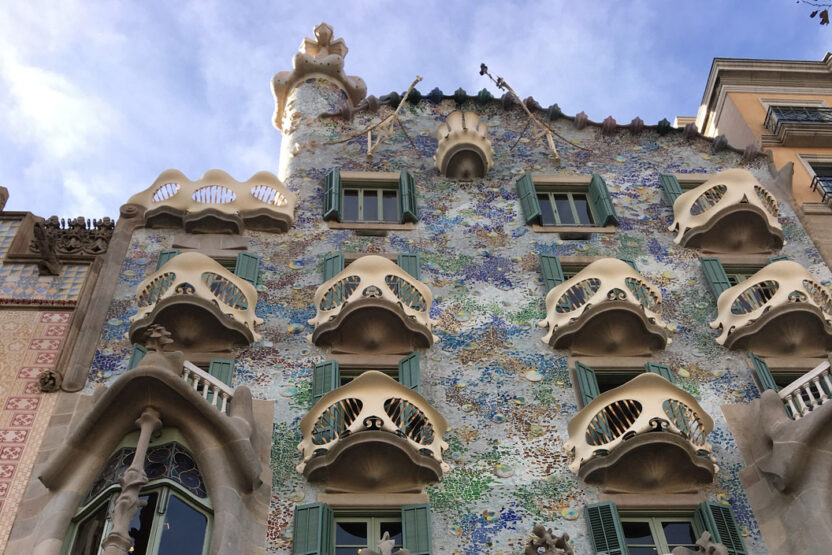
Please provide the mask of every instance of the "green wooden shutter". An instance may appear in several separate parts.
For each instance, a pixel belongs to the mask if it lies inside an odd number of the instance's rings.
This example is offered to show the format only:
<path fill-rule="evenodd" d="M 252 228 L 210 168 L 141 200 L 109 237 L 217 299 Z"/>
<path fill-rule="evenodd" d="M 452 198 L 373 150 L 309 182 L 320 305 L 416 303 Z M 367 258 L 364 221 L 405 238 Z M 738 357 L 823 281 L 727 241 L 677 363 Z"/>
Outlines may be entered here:
<path fill-rule="evenodd" d="M 293 539 L 293 555 L 333 555 L 334 517 L 331 508 L 323 503 L 313 503 L 304 505 L 296 506 L 295 513 Z"/>
<path fill-rule="evenodd" d="M 414 222 L 418 221 L 418 212 L 416 198 L 416 189 L 414 180 L 411 174 L 406 170 L 400 171 L 399 186 L 399 213 L 401 222 Z"/>
<path fill-rule="evenodd" d="M 695 521 L 700 530 L 710 532 L 714 542 L 723 544 L 728 550 L 729 555 L 747 555 L 748 553 L 745 547 L 731 508 L 725 505 L 711 502 L 704 502 L 699 505 L 695 512 Z"/>
<path fill-rule="evenodd" d="M 328 281 L 345 269 L 344 255 L 339 253 L 326 256 L 323 263 L 323 280 Z"/>
<path fill-rule="evenodd" d="M 517 180 L 516 185 L 519 198 L 525 221 L 528 225 L 535 222 L 539 223 L 541 215 L 541 211 L 537 197 L 535 186 L 533 182 L 531 174 L 527 172 Z"/>
<path fill-rule="evenodd" d="M 397 259 L 397 263 L 399 267 L 416 279 L 420 281 L 420 261 L 418 253 L 414 254 L 409 254 L 403 253 L 398 255 Z"/>
<path fill-rule="evenodd" d="M 342 199 L 342 189 L 339 168 L 332 168 L 326 175 L 324 179 L 324 203 L 323 220 L 341 221 Z"/>
<path fill-rule="evenodd" d="M 340 373 L 338 361 L 333 360 L 316 364 L 313 369 L 312 378 L 312 404 L 317 403 L 324 395 L 340 386 Z"/>
<path fill-rule="evenodd" d="M 139 344 L 133 344 L 127 366 L 127 370 L 130 370 L 136 367 L 147 353 L 147 349 L 143 346 Z"/>
<path fill-rule="evenodd" d="M 781 254 L 780 255 L 776 255 L 772 257 L 767 260 L 767 264 L 770 264 L 777 261 L 788 260 L 791 258 L 787 255 Z"/>
<path fill-rule="evenodd" d="M 547 293 L 553 288 L 565 281 L 563 271 L 558 257 L 553 255 L 541 255 L 538 256 L 545 287 Z"/>
<path fill-rule="evenodd" d="M 616 506 L 610 502 L 603 502 L 585 506 L 585 517 L 589 534 L 592 540 L 594 553 L 605 553 L 609 555 L 629 555 L 623 530 Z"/>
<path fill-rule="evenodd" d="M 751 352 L 749 352 L 749 357 L 752 363 L 753 369 L 758 379 L 759 384 L 761 388 L 760 393 L 766 390 L 771 389 L 776 392 L 779 389 L 774 380 L 767 364 L 763 359 Z"/>
<path fill-rule="evenodd" d="M 400 359 L 398 366 L 398 381 L 403 385 L 420 393 L 420 365 L 418 353 L 414 352 Z"/>
<path fill-rule="evenodd" d="M 234 273 L 238 276 L 256 285 L 259 272 L 260 257 L 256 255 L 245 252 L 239 252 L 237 258 Z"/>
<path fill-rule="evenodd" d="M 661 364 L 652 362 L 647 362 L 644 366 L 646 372 L 657 374 L 663 377 L 669 381 L 669 382 L 673 383 L 673 379 L 671 371 L 668 365 Z"/>
<path fill-rule="evenodd" d="M 430 508 L 429 504 L 420 504 L 418 505 L 406 505 L 401 508 L 403 547 L 410 551 L 411 555 L 431 555 L 431 541 Z"/>
<path fill-rule="evenodd" d="M 666 174 L 661 174 L 660 179 L 661 185 L 664 191 L 666 199 L 670 206 L 673 207 L 677 198 L 683 194 L 683 190 L 678 180 L 674 175 Z"/>
<path fill-rule="evenodd" d="M 599 174 L 593 174 L 589 187 L 589 199 L 594 209 L 595 216 L 598 218 L 597 225 L 603 226 L 610 225 L 619 225 L 618 217 L 615 211 L 614 206 L 604 179 Z"/>
<path fill-rule="evenodd" d="M 618 259 L 625 262 L 629 265 L 635 270 L 638 271 L 638 269 L 634 259 L 622 257 L 618 257 Z"/>
<path fill-rule="evenodd" d="M 171 259 L 181 253 L 178 249 L 167 249 L 161 251 L 157 261 L 156 270 L 158 270 Z"/>
<path fill-rule="evenodd" d="M 234 360 L 222 359 L 211 359 L 209 366 L 209 374 L 220 380 L 227 385 L 231 386 L 231 381 L 234 364 Z"/>
<path fill-rule="evenodd" d="M 583 406 L 586 406 L 600 394 L 598 385 L 594 370 L 580 362 L 576 361 L 575 366 L 575 371 L 577 376 L 580 393 Z"/>
<path fill-rule="evenodd" d="M 722 292 L 723 292 L 731 287 L 728 277 L 719 259 L 714 257 L 701 257 L 700 262 L 707 281 L 716 299 L 718 299 Z"/>

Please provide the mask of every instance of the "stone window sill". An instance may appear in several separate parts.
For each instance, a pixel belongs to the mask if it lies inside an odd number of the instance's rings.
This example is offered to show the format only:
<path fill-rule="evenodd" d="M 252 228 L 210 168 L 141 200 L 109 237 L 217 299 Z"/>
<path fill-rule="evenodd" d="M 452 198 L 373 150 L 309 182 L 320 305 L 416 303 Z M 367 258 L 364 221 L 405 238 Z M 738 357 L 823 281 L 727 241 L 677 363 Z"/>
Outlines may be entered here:
<path fill-rule="evenodd" d="M 532 230 L 539 233 L 556 233 L 576 235 L 589 235 L 595 233 L 610 234 L 616 232 L 617 227 L 612 225 L 603 227 L 585 226 L 545 226 L 537 224 L 532 224 Z"/>
<path fill-rule="evenodd" d="M 385 235 L 389 231 L 409 231 L 414 229 L 416 224 L 411 222 L 403 223 L 393 223 L 375 222 L 371 223 L 357 222 L 339 222 L 329 221 L 328 224 L 330 229 L 348 230 L 352 230 L 361 235 Z"/>

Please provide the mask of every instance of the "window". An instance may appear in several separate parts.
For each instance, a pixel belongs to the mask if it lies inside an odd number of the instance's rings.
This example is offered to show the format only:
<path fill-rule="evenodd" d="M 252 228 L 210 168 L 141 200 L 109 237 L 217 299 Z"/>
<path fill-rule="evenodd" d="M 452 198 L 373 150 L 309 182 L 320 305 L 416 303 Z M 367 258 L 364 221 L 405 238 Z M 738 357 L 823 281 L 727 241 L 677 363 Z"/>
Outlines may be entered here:
<path fill-rule="evenodd" d="M 664 192 L 666 201 L 672 208 L 677 198 L 686 192 L 696 188 L 712 177 L 712 174 L 694 174 L 660 174 L 660 184 Z"/>
<path fill-rule="evenodd" d="M 339 223 L 370 223 L 390 225 L 416 222 L 418 218 L 416 199 L 416 187 L 413 177 L 406 169 L 397 174 L 390 172 L 341 172 L 338 168 L 334 168 L 327 173 L 324 182 L 324 220 Z"/>
<path fill-rule="evenodd" d="M 696 543 L 698 536 L 695 530 L 693 517 L 687 518 L 669 515 L 668 516 L 646 517 L 622 517 L 622 527 L 627 547 L 630 555 L 657 555 L 669 553 L 676 547 L 685 547 L 694 551 L 698 550 Z"/>
<path fill-rule="evenodd" d="M 585 407 L 594 399 L 604 393 L 623 385 L 633 378 L 645 372 L 650 372 L 660 375 L 672 383 L 674 380 L 669 366 L 653 362 L 646 362 L 643 367 L 611 367 L 607 368 L 590 366 L 592 359 L 585 359 L 585 362 L 575 361 L 573 382 L 576 386 L 576 390 L 579 407 Z"/>
<path fill-rule="evenodd" d="M 380 549 L 379 540 L 388 534 L 388 540 L 394 542 L 391 547 L 398 548 L 403 548 L 402 522 L 400 515 L 396 514 L 377 516 L 335 516 L 335 536 L 334 541 L 335 555 L 353 555 L 359 548 L 368 548 L 376 551 Z"/>
<path fill-rule="evenodd" d="M 208 551 L 212 510 L 204 481 L 194 459 L 184 446 L 174 440 L 148 447 L 144 468 L 149 481 L 140 491 L 140 500 L 146 503 L 137 513 L 128 527 L 132 544 L 130 552 L 151 554 L 162 553 L 175 553 L 179 555 L 201 555 Z M 132 462 L 136 447 L 126 446 L 117 450 L 107 462 L 85 498 L 71 525 L 65 552 L 71 555 L 97 555 L 102 552 L 101 544 L 112 528 L 111 511 L 121 488 L 118 482 Z"/>
<path fill-rule="evenodd" d="M 574 277 L 588 265 L 588 263 L 569 260 L 568 256 L 562 261 L 559 256 L 539 254 L 538 257 L 545 289 L 547 293 L 553 288 Z M 619 259 L 627 263 L 634 269 L 638 271 L 635 261 L 631 259 L 619 257 Z"/>
<path fill-rule="evenodd" d="M 246 252 L 239 252 L 236 257 L 221 257 L 213 259 L 219 264 L 229 271 L 255 285 L 256 285 L 259 272 L 260 257 L 256 255 Z M 157 262 L 156 269 L 157 271 L 170 260 L 179 255 L 181 251 L 177 249 L 167 249 L 160 252 Z"/>
<path fill-rule="evenodd" d="M 312 372 L 312 405 L 316 403 L 327 393 L 350 382 L 369 369 L 379 370 L 389 375 L 403 385 L 420 393 L 420 366 L 418 353 L 412 353 L 400 359 L 397 368 L 353 368 L 342 370 L 337 360 L 326 361 L 315 365 Z"/>
<path fill-rule="evenodd" d="M 726 290 L 747 280 L 768 264 L 782 260 L 789 260 L 787 255 L 778 255 L 757 263 L 746 262 L 742 264 L 723 264 L 719 258 L 713 257 L 701 257 L 700 262 L 707 282 L 716 300 Z M 763 295 L 771 298 L 773 291 L 768 291 L 764 286 L 761 290 Z"/>
<path fill-rule="evenodd" d="M 589 227 L 598 228 L 603 226 L 618 225 L 618 219 L 604 179 L 598 173 L 591 176 L 547 176 L 525 173 L 516 183 L 523 216 L 527 224 L 540 226 L 542 229 L 535 228 L 536 231 L 544 231 L 548 228 L 566 227 L 573 228 Z"/>
<path fill-rule="evenodd" d="M 832 194 L 832 163 L 809 163 L 814 175 L 810 188 L 820 194 L 824 203 Z"/>

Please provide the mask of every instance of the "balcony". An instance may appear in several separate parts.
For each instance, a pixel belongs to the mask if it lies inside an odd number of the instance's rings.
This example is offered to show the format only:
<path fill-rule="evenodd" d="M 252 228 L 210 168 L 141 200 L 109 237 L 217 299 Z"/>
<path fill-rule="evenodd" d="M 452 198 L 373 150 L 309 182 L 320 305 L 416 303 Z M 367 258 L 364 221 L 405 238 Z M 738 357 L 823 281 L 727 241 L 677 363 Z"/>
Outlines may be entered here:
<path fill-rule="evenodd" d="M 233 399 L 234 394 L 232 388 L 220 380 L 196 366 L 188 361 L 184 361 L 181 375 L 184 381 L 202 396 L 209 403 L 223 413 L 228 411 L 229 404 Z"/>
<path fill-rule="evenodd" d="M 832 176 L 824 175 L 815 175 L 811 183 L 811 189 L 819 194 L 822 198 L 822 202 L 829 203 L 832 198 Z"/>
<path fill-rule="evenodd" d="M 486 123 L 481 121 L 478 114 L 468 111 L 454 111 L 447 116 L 446 121 L 439 125 L 434 135 L 438 142 L 437 150 L 434 156 L 435 167 L 442 175 L 453 179 L 470 180 L 484 177 L 493 164 L 494 151 L 488 137 L 488 127 Z"/>
<path fill-rule="evenodd" d="M 601 394 L 580 411 L 568 424 L 569 439 L 566 444 L 566 450 L 575 457 L 568 467 L 587 483 L 603 486 L 607 492 L 669 493 L 686 491 L 710 483 L 718 469 L 712 456 L 712 446 L 705 440 L 713 428 L 713 421 L 692 396 L 656 374 L 645 373 L 616 388 Z"/>
<path fill-rule="evenodd" d="M 769 133 L 783 146 L 802 147 L 832 147 L 832 108 L 815 106 L 769 106 L 764 124 Z"/>
<path fill-rule="evenodd" d="M 145 224 L 149 227 L 180 227 L 190 233 L 240 233 L 245 229 L 272 232 L 285 232 L 293 225 L 296 200 L 295 194 L 290 191 L 270 172 L 259 172 L 245 182 L 238 182 L 222 170 L 212 170 L 205 173 L 198 181 L 191 181 L 178 170 L 165 170 L 148 189 L 131 197 L 127 203 L 145 208 Z"/>
<path fill-rule="evenodd" d="M 674 241 L 682 246 L 712 253 L 770 253 L 781 248 L 784 241 L 784 234 L 778 219 L 779 211 L 777 201 L 757 180 L 751 173 L 743 169 L 730 169 L 719 173 L 699 186 L 680 195 L 674 203 L 674 221 L 668 229 L 677 233 Z"/>
<path fill-rule="evenodd" d="M 447 421 L 419 393 L 402 385 L 382 372 L 368 370 L 354 380 L 322 397 L 301 421 L 302 440 L 298 447 L 304 456 L 297 468 L 309 481 L 324 481 L 328 492 L 420 492 L 426 483 L 439 480 L 449 467 L 443 460 L 443 452 L 448 446 L 443 437 L 447 430 Z"/>
<path fill-rule="evenodd" d="M 826 288 L 796 262 L 784 260 L 770 263 L 748 279 L 726 290 L 720 295 L 717 304 L 718 316 L 710 325 L 721 332 L 716 342 L 730 349 L 748 350 L 763 356 L 799 356 L 804 357 L 823 356 L 832 349 L 832 298 Z"/>
<path fill-rule="evenodd" d="M 648 355 L 655 351 L 663 349 L 670 341 L 667 336 L 667 325 L 660 319 L 661 292 L 627 263 L 618 259 L 606 258 L 591 263 L 572 278 L 553 288 L 546 297 L 547 318 L 539 322 L 539 326 L 550 328 L 542 340 L 556 349 L 565 349 L 574 354 L 598 356 L 607 355 L 629 356 Z"/>
<path fill-rule="evenodd" d="M 417 349 L 430 347 L 436 339 L 431 330 L 434 323 L 429 314 L 433 299 L 430 289 L 400 268 L 397 264 L 384 257 L 372 255 L 359 258 L 334 277 L 319 286 L 314 298 L 317 314 L 307 322 L 315 328 L 310 340 L 318 346 L 330 346 L 334 352 L 372 354 L 407 354 Z"/>
<path fill-rule="evenodd" d="M 132 317 L 129 338 L 134 343 L 141 343 L 148 327 L 154 324 L 161 325 L 172 332 L 173 349 L 210 352 L 229 351 L 235 347 L 248 345 L 261 338 L 254 328 L 263 321 L 255 315 L 257 292 L 252 284 L 230 272 L 209 257 L 195 252 L 187 252 L 174 257 L 140 284 L 137 295 L 138 312 Z"/>
<path fill-rule="evenodd" d="M 829 361 L 825 361 L 778 392 L 791 418 L 798 420 L 816 410 L 823 404 L 830 400 L 830 392 L 832 392 L 832 374 Z"/>

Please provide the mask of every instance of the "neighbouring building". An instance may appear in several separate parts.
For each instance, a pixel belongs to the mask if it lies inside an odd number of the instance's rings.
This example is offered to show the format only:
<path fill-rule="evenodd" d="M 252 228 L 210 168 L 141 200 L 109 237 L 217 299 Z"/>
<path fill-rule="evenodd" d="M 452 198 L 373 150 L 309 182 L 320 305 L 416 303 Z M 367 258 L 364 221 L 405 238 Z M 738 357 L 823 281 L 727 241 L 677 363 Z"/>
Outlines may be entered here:
<path fill-rule="evenodd" d="M 832 346 L 831 272 L 812 240 L 784 177 L 757 148 L 660 123 L 595 121 L 518 97 L 498 78 L 499 93 L 420 92 L 417 78 L 407 90 L 369 97 L 363 79 L 345 74 L 346 43 L 321 23 L 292 59 L 292 69 L 273 76 L 274 124 L 283 135 L 279 171 L 232 177 L 217 169 L 198 177 L 167 169 L 124 203 L 117 222 L 75 223 L 100 247 L 82 260 L 76 281 L 53 236 L 68 234 L 70 226 L 3 211 L 5 255 L 1 282 L 5 410 L 33 415 L 36 431 L 3 422 L 0 460 L 17 437 L 31 463 L 14 478 L 19 496 L 0 508 L 0 526 L 12 526 L 5 552 L 47 554 L 190 553 L 356 554 L 687 554 L 700 549 L 730 555 L 822 552 L 826 542 L 805 508 L 827 504 L 822 430 L 831 386 L 827 356 Z M 20 311 L 7 297 L 31 300 L 37 311 Z M 44 412 L 15 405 L 23 397 Z"/>

